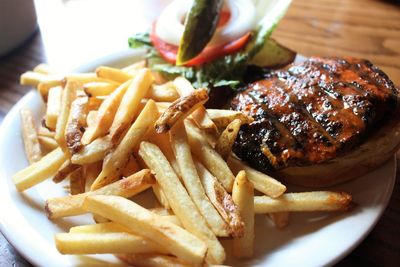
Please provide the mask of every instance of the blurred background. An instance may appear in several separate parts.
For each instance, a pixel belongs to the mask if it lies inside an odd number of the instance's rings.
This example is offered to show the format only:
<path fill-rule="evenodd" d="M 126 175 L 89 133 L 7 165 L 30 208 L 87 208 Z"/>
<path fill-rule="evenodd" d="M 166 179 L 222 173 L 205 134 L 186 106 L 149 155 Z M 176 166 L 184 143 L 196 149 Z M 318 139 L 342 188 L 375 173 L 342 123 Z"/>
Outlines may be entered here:
<path fill-rule="evenodd" d="M 30 89 L 19 85 L 19 75 L 44 61 L 60 71 L 67 71 L 92 60 L 108 55 L 127 48 L 127 38 L 135 33 L 148 29 L 169 0 L 0 0 L 0 123 L 12 106 Z M 367 0 L 293 0 L 293 4 L 273 35 L 276 40 L 303 55 L 342 56 L 355 56 L 369 59 L 387 73 L 398 87 L 400 84 L 400 10 L 399 1 Z M 400 246 L 398 225 L 399 219 L 398 212 L 400 191 L 397 183 L 393 197 L 383 217 L 374 230 L 362 244 L 339 265 L 352 266 L 358 265 L 395 266 L 400 262 Z M 14 250 L 0 234 L 0 266 L 30 266 Z"/>

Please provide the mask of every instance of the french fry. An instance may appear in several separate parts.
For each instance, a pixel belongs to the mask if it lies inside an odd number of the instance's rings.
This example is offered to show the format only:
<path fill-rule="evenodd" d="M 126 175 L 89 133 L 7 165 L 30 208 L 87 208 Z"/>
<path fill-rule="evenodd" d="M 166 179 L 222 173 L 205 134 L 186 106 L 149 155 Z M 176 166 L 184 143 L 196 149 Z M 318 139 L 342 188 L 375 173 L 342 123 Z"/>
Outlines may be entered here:
<path fill-rule="evenodd" d="M 171 208 L 169 201 L 165 195 L 165 194 L 161 188 L 158 184 L 154 184 L 152 187 L 153 192 L 156 197 L 158 201 L 165 209 L 170 210 Z"/>
<path fill-rule="evenodd" d="M 131 233 L 131 231 L 127 228 L 117 223 L 113 222 L 109 221 L 111 222 L 100 223 L 87 225 L 81 225 L 72 227 L 69 229 L 69 233 L 93 233 L 97 234 L 102 233 L 118 233 L 122 232 Z"/>
<path fill-rule="evenodd" d="M 234 238 L 233 243 L 233 252 L 236 258 L 249 258 L 253 256 L 254 236 L 254 215 L 255 217 L 254 208 L 254 188 L 252 183 L 247 179 L 245 171 L 240 171 L 236 177 L 233 188 L 232 194 L 232 198 L 234 202 L 237 206 L 243 219 L 245 226 L 244 236 Z"/>
<path fill-rule="evenodd" d="M 129 161 L 127 163 L 124 167 L 122 171 L 122 175 L 123 177 L 127 177 L 140 170 L 140 168 L 138 164 L 135 156 L 133 155 L 131 155 Z"/>
<path fill-rule="evenodd" d="M 282 195 L 286 190 L 286 186 L 281 183 L 273 178 L 250 167 L 245 164 L 233 156 L 228 158 L 228 164 L 232 171 L 237 174 L 240 170 L 244 170 L 247 174 L 247 178 L 253 183 L 255 189 L 271 197 L 276 198 Z"/>
<path fill-rule="evenodd" d="M 168 199 L 172 209 L 181 222 L 184 227 L 189 231 L 205 241 L 208 245 L 207 262 L 218 264 L 223 262 L 225 258 L 225 251 L 213 232 L 208 227 L 206 222 L 199 212 L 175 173 L 173 169 L 161 151 L 156 145 L 143 141 L 140 145 L 139 154 L 145 162 L 155 173 L 156 179 Z"/>
<path fill-rule="evenodd" d="M 154 100 L 158 102 L 172 102 L 179 98 L 179 95 L 173 83 L 171 82 L 167 82 L 167 83 L 159 85 L 153 84 L 148 91 L 146 97 Z"/>
<path fill-rule="evenodd" d="M 173 267 L 190 267 L 191 265 L 175 257 L 166 255 L 149 253 L 144 253 L 142 254 L 121 254 L 115 255 L 120 259 L 128 264 L 133 266 L 152 267 L 160 267 L 164 266 Z"/>
<path fill-rule="evenodd" d="M 137 71 L 141 69 L 146 67 L 146 60 L 141 60 L 123 68 L 122 67 L 122 71 L 123 71 L 133 76 L 137 73 Z"/>
<path fill-rule="evenodd" d="M 209 144 L 202 134 L 201 130 L 194 125 L 190 120 L 185 120 L 186 131 L 187 131 L 189 143 L 191 145 L 192 151 L 198 159 L 221 183 L 228 192 L 231 192 L 233 184 L 234 178 L 233 174 L 224 160 Z"/>
<path fill-rule="evenodd" d="M 58 117 L 60 113 L 61 102 L 62 88 L 61 86 L 58 86 L 51 88 L 48 93 L 48 98 L 46 112 L 45 118 L 45 122 L 47 127 L 53 130 L 56 128 L 57 120 Z"/>
<path fill-rule="evenodd" d="M 38 136 L 42 136 L 49 137 L 53 139 L 55 138 L 55 132 L 53 131 L 51 131 L 47 128 L 42 125 L 40 125 L 38 129 Z"/>
<path fill-rule="evenodd" d="M 244 233 L 244 223 L 241 216 L 237 206 L 233 201 L 231 196 L 228 194 L 224 188 L 208 170 L 199 162 L 195 161 L 196 168 L 201 181 L 205 191 L 208 197 L 221 216 L 226 222 L 229 226 L 230 234 L 235 237 L 241 237 Z"/>
<path fill-rule="evenodd" d="M 76 93 L 78 88 L 78 84 L 75 82 L 67 82 L 64 89 L 63 89 L 61 101 L 61 108 L 57 121 L 55 133 L 55 139 L 64 152 L 65 150 L 66 152 L 67 148 L 65 136 L 65 132 L 72 102 L 73 102 L 76 97 Z"/>
<path fill-rule="evenodd" d="M 12 178 L 16 187 L 19 192 L 23 191 L 41 182 L 55 174 L 59 168 L 67 159 L 67 158 L 61 148 L 57 148 L 42 158 L 41 160 L 14 174 Z"/>
<path fill-rule="evenodd" d="M 171 223 L 163 219 L 162 216 L 157 215 L 131 201 L 121 197 L 113 196 L 89 196 L 84 200 L 83 207 L 86 210 L 100 215 L 123 225 L 133 232 L 138 233 L 144 237 L 149 239 L 168 249 L 174 255 L 198 267 L 203 262 L 207 247 L 205 243 L 200 239 L 182 228 Z"/>
<path fill-rule="evenodd" d="M 60 233 L 55 235 L 55 239 L 56 247 L 61 254 L 96 254 L 119 253 L 168 253 L 166 250 L 156 243 L 140 236 L 124 232 L 118 232 L 116 233 Z"/>
<path fill-rule="evenodd" d="M 105 66 L 101 66 L 96 69 L 96 75 L 100 78 L 108 79 L 119 83 L 123 83 L 131 79 L 133 77 L 132 76 L 125 72 L 119 69 L 114 68 Z"/>
<path fill-rule="evenodd" d="M 116 84 L 105 82 L 90 82 L 83 85 L 83 89 L 86 94 L 91 97 L 101 96 L 105 96 L 110 94 L 114 91 L 115 91 L 118 86 Z"/>
<path fill-rule="evenodd" d="M 207 112 L 211 119 L 216 125 L 219 128 L 226 128 L 233 120 L 238 119 L 243 123 L 241 124 L 248 124 L 254 121 L 253 117 L 248 116 L 243 113 L 239 111 L 228 110 L 218 109 L 207 109 Z"/>
<path fill-rule="evenodd" d="M 285 228 L 289 223 L 289 212 L 278 212 L 274 213 L 269 213 L 268 216 L 270 217 L 274 224 L 276 228 L 281 229 Z"/>
<path fill-rule="evenodd" d="M 32 70 L 35 72 L 43 74 L 55 74 L 58 72 L 52 68 L 52 67 L 47 64 L 43 63 L 42 63 L 38 65 Z"/>
<path fill-rule="evenodd" d="M 95 74 L 97 73 L 69 73 L 65 75 L 64 81 L 69 82 L 67 81 L 72 81 L 77 83 L 81 86 L 82 86 L 87 83 L 94 82 L 105 82 L 109 83 L 114 84 L 117 86 L 121 85 L 121 83 L 119 82 L 104 78 L 99 77 Z"/>
<path fill-rule="evenodd" d="M 93 127 L 95 125 L 96 121 L 96 119 L 98 111 L 96 110 L 92 110 L 90 111 L 89 111 L 86 117 L 86 123 L 87 127 Z"/>
<path fill-rule="evenodd" d="M 162 113 L 160 117 L 155 124 L 155 128 L 157 133 L 163 133 L 167 132 L 179 121 L 181 121 L 189 115 L 195 110 L 201 106 L 208 100 L 208 96 L 207 89 L 201 88 L 194 91 L 188 96 L 182 97 L 176 100 Z"/>
<path fill-rule="evenodd" d="M 89 144 L 85 146 L 77 153 L 72 155 L 71 160 L 72 163 L 81 165 L 88 164 L 96 162 L 103 160 L 106 155 L 110 150 L 112 146 L 109 136 L 105 136 L 95 140 Z"/>
<path fill-rule="evenodd" d="M 131 155 L 133 149 L 138 146 L 140 142 L 143 138 L 145 134 L 154 123 L 158 116 L 158 111 L 154 101 L 150 100 L 146 105 L 136 120 L 129 129 L 118 146 L 104 159 L 102 171 L 96 179 L 92 186 L 92 190 L 97 189 L 114 181 L 119 178 L 123 168 L 126 164 L 129 159 L 129 155 Z"/>
<path fill-rule="evenodd" d="M 40 142 L 41 147 L 48 151 L 51 151 L 57 148 L 58 146 L 58 144 L 53 138 L 45 136 L 38 136 L 39 144 Z"/>
<path fill-rule="evenodd" d="M 74 164 L 68 159 L 63 164 L 59 169 L 55 175 L 54 174 L 53 181 L 55 183 L 59 183 L 62 181 L 69 175 L 81 166 Z"/>
<path fill-rule="evenodd" d="M 94 195 L 116 195 L 128 198 L 133 196 L 147 189 L 156 182 L 149 169 L 145 169 L 134 174 L 128 177 L 115 182 L 97 190 L 71 196 L 52 198 L 48 199 L 46 202 L 45 208 L 47 216 L 52 219 L 83 214 L 86 211 L 81 208 L 83 201 L 87 196 Z"/>
<path fill-rule="evenodd" d="M 138 109 L 140 102 L 147 92 L 153 80 L 153 78 L 150 69 L 141 69 L 138 73 L 133 79 L 130 85 L 124 95 L 119 106 L 114 118 L 114 120 L 110 128 L 111 143 L 117 144 L 122 137 L 123 133 L 128 129 L 138 111 Z"/>
<path fill-rule="evenodd" d="M 190 147 L 188 143 L 185 127 L 181 121 L 170 131 L 170 138 L 172 147 L 181 173 L 181 177 L 190 196 L 196 206 L 205 219 L 207 223 L 215 234 L 218 236 L 228 236 L 227 225 L 213 206 L 207 197 L 205 193 L 192 158 Z"/>
<path fill-rule="evenodd" d="M 90 187 L 101 171 L 102 167 L 102 161 L 97 161 L 99 162 L 90 163 L 83 166 L 84 173 L 85 179 L 85 192 L 88 191 L 90 191 Z"/>
<path fill-rule="evenodd" d="M 79 167 L 69 175 L 70 185 L 70 193 L 71 195 L 75 195 L 80 194 L 85 192 L 85 178 L 82 174 L 82 167 Z"/>
<path fill-rule="evenodd" d="M 221 156 L 225 161 L 228 159 L 231 153 L 232 149 L 232 147 L 235 141 L 241 125 L 241 121 L 239 119 L 235 119 L 230 123 L 222 133 L 219 138 L 215 147 L 215 149 Z"/>
<path fill-rule="evenodd" d="M 83 129 L 86 123 L 86 116 L 88 111 L 87 107 L 88 103 L 88 97 L 85 95 L 78 95 L 74 101 L 71 104 L 70 112 L 65 130 L 65 138 L 67 147 L 71 155 L 78 153 L 83 147 L 83 144 L 81 143 L 81 139 L 83 135 Z"/>
<path fill-rule="evenodd" d="M 50 75 L 37 72 L 30 71 L 26 71 L 28 72 L 23 73 L 20 78 L 20 84 L 23 85 L 29 85 L 34 86 L 36 87 L 39 83 L 44 82 L 54 82 L 56 85 L 53 86 L 61 85 L 61 77 L 54 75 Z"/>
<path fill-rule="evenodd" d="M 25 153 L 30 164 L 37 162 L 42 158 L 42 154 L 38 138 L 38 134 L 37 134 L 33 116 L 31 111 L 26 108 L 20 109 L 22 134 L 25 151 Z"/>
<path fill-rule="evenodd" d="M 348 194 L 344 192 L 318 191 L 311 191 L 313 192 L 291 193 L 284 194 L 278 198 L 271 198 L 267 196 L 258 196 L 254 197 L 255 212 L 258 214 L 261 213 L 289 212 L 310 211 L 342 211 L 350 209 L 352 206 L 352 197 Z"/>
<path fill-rule="evenodd" d="M 112 124 L 114 117 L 122 98 L 130 84 L 132 80 L 128 80 L 128 81 L 120 85 L 107 99 L 103 101 L 97 113 L 96 123 L 90 127 L 88 127 L 82 137 L 81 142 L 85 145 L 90 143 L 96 138 L 104 136 L 109 130 L 109 128 Z"/>
<path fill-rule="evenodd" d="M 57 87 L 63 87 L 63 86 L 65 83 L 61 81 L 55 80 L 53 80 L 48 81 L 44 81 L 40 82 L 37 86 L 37 89 L 42 98 L 45 102 L 48 102 L 49 93 L 52 88 Z"/>

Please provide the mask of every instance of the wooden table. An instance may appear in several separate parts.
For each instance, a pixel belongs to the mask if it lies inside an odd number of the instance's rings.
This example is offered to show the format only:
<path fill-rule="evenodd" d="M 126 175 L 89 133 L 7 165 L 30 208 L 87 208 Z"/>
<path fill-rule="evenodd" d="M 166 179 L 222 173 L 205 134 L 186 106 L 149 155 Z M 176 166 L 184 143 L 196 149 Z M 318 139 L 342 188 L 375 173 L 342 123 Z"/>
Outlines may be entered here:
<path fill-rule="evenodd" d="M 146 1 L 110 0 L 65 1 L 57 0 L 36 0 L 40 30 L 15 51 L 0 59 L 0 122 L 10 109 L 29 89 L 18 84 L 20 74 L 42 62 L 47 62 L 59 69 L 70 69 L 83 63 L 126 47 L 126 37 L 148 26 L 167 1 L 157 0 Z M 294 0 L 290 10 L 274 33 L 274 37 L 285 45 L 306 56 L 317 55 L 353 56 L 367 58 L 384 70 L 399 87 L 400 83 L 400 6 L 394 1 L 354 0 Z M 391 200 L 381 219 L 373 230 L 361 244 L 337 265 L 341 266 L 400 266 L 400 180 L 397 179 Z M 0 266 L 30 266 L 0 234 Z"/>

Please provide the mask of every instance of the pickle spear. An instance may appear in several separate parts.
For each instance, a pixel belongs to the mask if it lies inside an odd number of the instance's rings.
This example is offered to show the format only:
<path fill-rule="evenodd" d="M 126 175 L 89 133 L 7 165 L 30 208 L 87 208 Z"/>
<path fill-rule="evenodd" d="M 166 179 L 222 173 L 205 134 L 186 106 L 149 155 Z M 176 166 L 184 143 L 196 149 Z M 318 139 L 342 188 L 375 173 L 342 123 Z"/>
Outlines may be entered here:
<path fill-rule="evenodd" d="M 249 63 L 262 67 L 272 67 L 277 68 L 285 66 L 293 62 L 296 56 L 296 52 L 292 51 L 292 50 L 281 45 L 270 37 L 265 43 L 261 50 L 253 57 Z"/>
<path fill-rule="evenodd" d="M 223 0 L 194 0 L 189 12 L 188 13 L 185 20 L 185 28 L 180 43 L 177 56 L 176 65 L 182 65 L 199 54 L 206 46 L 211 39 L 216 29 L 218 23 L 223 2 Z"/>

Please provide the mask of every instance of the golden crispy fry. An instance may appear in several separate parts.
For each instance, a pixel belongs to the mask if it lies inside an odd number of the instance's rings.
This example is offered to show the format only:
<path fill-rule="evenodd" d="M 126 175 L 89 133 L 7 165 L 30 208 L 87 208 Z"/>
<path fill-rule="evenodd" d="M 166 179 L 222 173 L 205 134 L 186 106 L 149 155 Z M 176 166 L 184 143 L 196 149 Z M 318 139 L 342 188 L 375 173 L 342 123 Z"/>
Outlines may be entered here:
<path fill-rule="evenodd" d="M 58 148 L 53 151 L 49 153 L 45 156 L 39 161 L 16 173 L 12 177 L 15 185 L 18 191 L 23 191 L 41 182 L 55 174 L 59 168 L 67 159 L 67 158 L 61 148 Z"/>
<path fill-rule="evenodd" d="M 71 160 L 72 163 L 82 165 L 97 162 L 103 160 L 106 155 L 110 150 L 112 146 L 109 136 L 105 136 L 95 140 L 89 144 L 83 147 L 83 149 L 77 153 L 72 155 Z"/>
<path fill-rule="evenodd" d="M 80 167 L 81 166 L 71 163 L 69 159 L 67 159 L 59 169 L 55 175 L 54 174 L 53 181 L 54 183 L 58 183 L 62 181 L 69 175 Z"/>
<path fill-rule="evenodd" d="M 233 156 L 228 159 L 228 164 L 231 169 L 234 173 L 238 173 L 241 170 L 245 170 L 248 178 L 253 184 L 255 189 L 271 197 L 275 198 L 281 196 L 286 190 L 286 186 L 281 183 L 273 178 L 250 167 L 245 164 Z"/>
<path fill-rule="evenodd" d="M 55 138 L 55 132 L 53 131 L 51 131 L 47 128 L 42 125 L 40 125 L 38 129 L 38 136 L 42 136 L 49 137 L 53 139 Z"/>
<path fill-rule="evenodd" d="M 154 100 L 158 102 L 172 102 L 179 98 L 179 95 L 173 83 L 171 82 L 167 82 L 167 83 L 159 85 L 153 84 L 148 91 L 146 97 Z"/>
<path fill-rule="evenodd" d="M 69 175 L 70 185 L 70 193 L 71 195 L 75 195 L 86 192 L 85 191 L 85 184 L 86 182 L 85 177 L 82 172 L 83 172 L 82 167 L 81 167 L 77 169 Z"/>
<path fill-rule="evenodd" d="M 156 173 L 156 179 L 168 199 L 172 209 L 187 230 L 204 240 L 207 244 L 209 249 L 207 255 L 208 262 L 218 264 L 223 262 L 225 258 L 225 251 L 213 232 L 209 229 L 205 220 L 198 211 L 195 205 L 190 198 L 188 194 L 166 158 L 161 151 L 156 145 L 143 141 L 140 145 L 139 154 L 150 168 Z"/>
<path fill-rule="evenodd" d="M 57 120 L 58 117 L 60 113 L 61 103 L 62 88 L 61 86 L 57 86 L 52 88 L 51 88 L 48 93 L 47 110 L 46 108 L 45 122 L 47 127 L 53 130 L 56 128 Z"/>
<path fill-rule="evenodd" d="M 234 178 L 233 174 L 224 160 L 209 144 L 202 134 L 201 130 L 196 126 L 189 120 L 185 120 L 186 132 L 187 130 L 189 143 L 191 146 L 192 151 L 198 159 L 222 184 L 227 191 L 231 192 L 233 184 Z"/>
<path fill-rule="evenodd" d="M 267 196 L 258 196 L 254 197 L 255 211 L 257 213 L 289 212 L 308 211 L 341 211 L 350 209 L 352 206 L 352 197 L 348 194 L 344 192 L 318 191 L 311 191 L 313 192 L 291 193 L 287 193 L 275 199 Z"/>
<path fill-rule="evenodd" d="M 255 217 L 254 208 L 254 188 L 252 183 L 248 180 L 244 171 L 240 171 L 236 177 L 233 188 L 232 194 L 232 198 L 234 202 L 237 206 L 239 210 L 245 225 L 244 235 L 241 237 L 234 238 L 233 243 L 233 252 L 235 257 L 240 258 L 248 258 L 253 256 L 254 236 L 254 215 Z"/>
<path fill-rule="evenodd" d="M 164 220 L 162 216 L 157 215 L 131 201 L 121 197 L 113 196 L 89 196 L 84 200 L 83 207 L 85 210 L 98 214 L 123 225 L 133 232 L 151 240 L 168 249 L 174 255 L 196 266 L 200 265 L 203 261 L 207 248 L 203 241 L 182 228 Z"/>
<path fill-rule="evenodd" d="M 241 237 L 244 233 L 244 224 L 237 206 L 233 201 L 231 195 L 228 194 L 224 188 L 216 179 L 199 161 L 195 161 L 196 168 L 201 180 L 203 186 L 208 197 L 221 216 L 226 222 L 229 226 L 230 234 L 235 237 Z"/>
<path fill-rule="evenodd" d="M 55 235 L 55 239 L 56 247 L 61 254 L 95 254 L 118 253 L 167 253 L 166 250 L 156 243 L 140 236 L 125 232 L 109 233 L 103 232 L 105 233 L 60 233 Z"/>
<path fill-rule="evenodd" d="M 115 91 L 118 86 L 118 85 L 112 83 L 104 82 L 92 82 L 84 84 L 83 89 L 86 94 L 91 97 L 101 96 L 105 96 L 110 94 L 114 91 Z"/>
<path fill-rule="evenodd" d="M 122 71 L 123 71 L 133 76 L 141 69 L 146 67 L 146 60 L 141 60 L 123 68 L 122 67 Z"/>
<path fill-rule="evenodd" d="M 109 67 L 105 66 L 101 66 L 96 69 L 96 74 L 99 78 L 108 79 L 119 83 L 123 83 L 132 78 L 132 76 L 125 72 L 119 69 Z"/>
<path fill-rule="evenodd" d="M 153 78 L 150 69 L 143 69 L 138 72 L 138 74 L 133 78 L 132 82 L 125 93 L 122 99 L 114 118 L 114 120 L 110 128 L 111 143 L 118 144 L 120 139 L 123 137 L 123 133 L 128 129 L 131 124 L 137 113 L 140 102 L 147 92 L 153 82 Z"/>
<path fill-rule="evenodd" d="M 274 224 L 276 228 L 281 229 L 285 228 L 289 223 L 289 212 L 278 212 L 274 213 L 269 213 L 268 216 L 270 217 Z"/>
<path fill-rule="evenodd" d="M 115 255 L 120 259 L 128 264 L 133 266 L 150 267 L 161 267 L 165 266 L 172 267 L 190 267 L 191 265 L 175 257 L 166 255 L 158 254 L 144 253 L 142 254 L 121 254 Z"/>
<path fill-rule="evenodd" d="M 243 113 L 239 111 L 228 110 L 216 109 L 207 109 L 207 112 L 212 120 L 216 125 L 219 128 L 226 128 L 230 122 L 231 123 L 233 120 L 237 119 L 241 120 L 242 124 L 248 124 L 254 121 L 253 117 L 248 116 Z"/>
<path fill-rule="evenodd" d="M 38 134 L 37 134 L 33 116 L 31 111 L 26 108 L 20 109 L 22 134 L 25 151 L 25 153 L 30 164 L 37 162 L 42 158 L 42 154 L 38 138 Z"/>
<path fill-rule="evenodd" d="M 225 161 L 228 159 L 231 153 L 232 149 L 232 147 L 235 141 L 241 125 L 241 121 L 239 119 L 235 119 L 230 123 L 222 133 L 219 138 L 215 147 L 215 149 L 221 156 Z"/>
<path fill-rule="evenodd" d="M 49 93 L 52 88 L 57 87 L 64 87 L 62 86 L 66 83 L 55 80 L 55 81 L 49 80 L 51 81 L 45 81 L 41 82 L 37 85 L 37 89 L 40 94 L 45 102 L 48 102 Z"/>
<path fill-rule="evenodd" d="M 72 81 L 76 82 L 81 85 L 91 82 L 106 82 L 116 84 L 117 86 L 121 83 L 104 78 L 101 78 L 96 75 L 96 73 L 69 73 L 65 75 L 65 79 L 68 83 L 68 81 Z"/>
<path fill-rule="evenodd" d="M 72 227 L 69 229 L 69 233 L 97 233 L 95 234 L 102 233 L 119 233 L 121 232 L 132 233 L 129 229 L 124 226 L 114 222 L 109 221 L 111 222 L 100 223 L 87 225 L 81 225 Z"/>
<path fill-rule="evenodd" d="M 122 171 L 122 175 L 123 177 L 127 177 L 135 173 L 141 169 L 138 164 L 135 156 L 132 153 L 129 160 L 125 166 Z"/>
<path fill-rule="evenodd" d="M 83 171 L 85 178 L 85 192 L 88 191 L 90 191 L 90 187 L 101 171 L 102 167 L 102 161 L 98 161 L 98 162 L 91 163 L 84 165 L 83 166 Z"/>
<path fill-rule="evenodd" d="M 187 140 L 187 136 L 185 128 L 182 122 L 179 122 L 170 132 L 170 138 L 174 153 L 181 173 L 181 177 L 190 196 L 200 212 L 201 213 L 212 230 L 217 236 L 228 236 L 229 234 L 227 225 L 213 206 L 207 197 L 205 193 L 192 158 L 190 147 Z"/>
<path fill-rule="evenodd" d="M 90 111 L 89 111 L 86 117 L 86 123 L 87 127 L 93 127 L 95 125 L 96 121 L 96 119 L 98 111 L 96 110 L 92 110 Z"/>
<path fill-rule="evenodd" d="M 117 195 L 128 198 L 133 196 L 147 189 L 156 182 L 149 169 L 145 169 L 134 174 L 128 177 L 115 182 L 97 190 L 71 196 L 53 198 L 47 199 L 45 208 L 47 215 L 50 219 L 60 218 L 62 217 L 78 215 L 85 213 L 85 212 L 81 207 L 83 201 L 87 196 L 94 195 Z"/>
<path fill-rule="evenodd" d="M 129 155 L 131 155 L 134 148 L 138 146 L 140 142 L 144 137 L 145 134 L 154 123 L 158 116 L 158 111 L 154 101 L 149 100 L 135 122 L 132 125 L 118 146 L 104 159 L 103 166 L 103 170 L 96 179 L 92 186 L 92 190 L 97 189 L 114 181 L 119 178 L 123 168 L 126 164 L 129 159 Z"/>
<path fill-rule="evenodd" d="M 44 82 L 53 82 L 56 84 L 53 86 L 61 85 L 61 82 L 62 78 L 58 76 L 54 75 L 50 75 L 31 71 L 26 71 L 28 72 L 23 73 L 20 78 L 20 84 L 23 85 L 29 85 L 34 86 L 36 87 L 39 83 Z"/>
<path fill-rule="evenodd" d="M 208 96 L 207 89 L 201 88 L 194 91 L 189 95 L 178 99 L 172 103 L 170 107 L 165 110 L 155 124 L 155 128 L 157 133 L 163 133 L 167 132 L 179 121 L 181 121 L 189 115 L 195 110 L 202 105 L 208 100 Z"/>
<path fill-rule="evenodd" d="M 156 197 L 158 201 L 165 209 L 170 210 L 171 208 L 169 201 L 165 195 L 165 194 L 161 188 L 158 184 L 154 184 L 152 187 L 153 192 Z"/>
<path fill-rule="evenodd" d="M 64 152 L 65 150 L 66 152 L 67 148 L 65 136 L 65 132 L 72 102 L 73 102 L 76 97 L 77 90 L 79 85 L 75 82 L 67 82 L 67 83 L 64 89 L 63 89 L 61 101 L 61 108 L 57 121 L 55 133 L 55 139 Z"/>
<path fill-rule="evenodd" d="M 58 144 L 53 138 L 45 136 L 38 136 L 38 139 L 41 146 L 44 150 L 51 151 L 57 148 L 58 146 Z"/>
<path fill-rule="evenodd" d="M 67 147 L 72 155 L 77 153 L 83 148 L 83 144 L 81 143 L 81 139 L 83 135 L 83 130 L 86 123 L 86 116 L 88 111 L 87 107 L 88 103 L 88 97 L 85 95 L 78 95 L 76 99 L 72 102 L 68 119 L 65 131 L 65 138 Z"/>
<path fill-rule="evenodd" d="M 121 101 L 125 93 L 131 82 L 129 79 L 128 81 L 119 86 L 106 100 L 104 100 L 99 108 L 96 119 L 96 123 L 90 127 L 88 127 L 82 137 L 81 142 L 86 145 L 92 142 L 96 138 L 104 136 L 109 130 L 109 128 L 112 124 L 115 115 L 117 111 Z"/>

